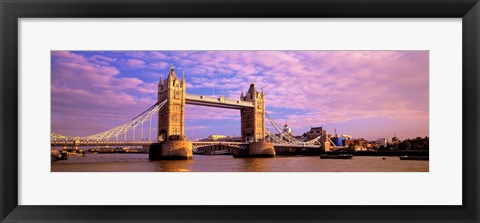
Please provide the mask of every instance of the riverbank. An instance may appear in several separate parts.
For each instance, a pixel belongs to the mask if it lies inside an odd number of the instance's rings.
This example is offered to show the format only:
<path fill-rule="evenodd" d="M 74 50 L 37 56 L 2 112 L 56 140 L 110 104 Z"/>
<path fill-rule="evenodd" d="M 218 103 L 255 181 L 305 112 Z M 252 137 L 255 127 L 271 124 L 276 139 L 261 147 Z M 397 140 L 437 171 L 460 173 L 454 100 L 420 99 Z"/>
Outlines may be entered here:
<path fill-rule="evenodd" d="M 326 154 L 338 155 L 343 154 L 351 154 L 355 156 L 429 156 L 429 151 L 427 150 L 384 150 L 380 151 L 360 151 L 350 152 L 344 151 L 330 152 L 326 152 Z"/>

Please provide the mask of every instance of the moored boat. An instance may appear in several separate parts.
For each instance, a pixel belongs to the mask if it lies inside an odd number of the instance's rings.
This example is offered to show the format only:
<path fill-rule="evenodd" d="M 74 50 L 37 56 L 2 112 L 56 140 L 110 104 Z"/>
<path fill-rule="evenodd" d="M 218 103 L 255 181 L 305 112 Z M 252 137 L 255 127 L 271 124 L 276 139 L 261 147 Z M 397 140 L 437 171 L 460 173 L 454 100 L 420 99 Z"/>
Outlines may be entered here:
<path fill-rule="evenodd" d="M 429 160 L 429 156 L 400 156 L 400 158 L 399 156 L 400 160 Z"/>
<path fill-rule="evenodd" d="M 350 154 L 346 154 L 332 155 L 323 154 L 319 156 L 321 157 L 319 158 L 324 159 L 352 159 L 353 157 L 354 156 Z"/>

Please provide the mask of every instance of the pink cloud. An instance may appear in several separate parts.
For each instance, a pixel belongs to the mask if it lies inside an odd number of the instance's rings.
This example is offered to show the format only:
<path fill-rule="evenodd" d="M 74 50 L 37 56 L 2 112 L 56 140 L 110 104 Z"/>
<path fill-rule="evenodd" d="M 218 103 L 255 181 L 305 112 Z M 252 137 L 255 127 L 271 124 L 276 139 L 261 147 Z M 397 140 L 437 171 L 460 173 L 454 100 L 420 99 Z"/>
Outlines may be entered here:
<path fill-rule="evenodd" d="M 153 62 L 155 63 L 150 63 L 148 66 L 149 69 L 154 69 L 161 70 L 165 69 L 169 67 L 169 64 L 164 62 Z"/>
<path fill-rule="evenodd" d="M 92 60 L 102 60 L 108 62 L 113 62 L 117 60 L 117 59 L 114 58 L 101 55 L 95 55 L 89 58 Z"/>
<path fill-rule="evenodd" d="M 126 52 L 125 55 L 129 56 L 129 57 L 142 59 L 143 58 L 146 56 L 146 52 L 142 51 L 128 51 L 130 52 Z"/>
<path fill-rule="evenodd" d="M 164 54 L 159 52 L 153 51 L 155 52 L 150 52 L 148 53 L 148 57 L 154 59 L 165 59 L 169 57 Z"/>
<path fill-rule="evenodd" d="M 131 68 L 141 68 L 145 67 L 145 62 L 143 60 L 135 59 L 128 59 L 126 63 L 127 66 Z"/>
<path fill-rule="evenodd" d="M 75 61 L 78 63 L 83 63 L 87 62 L 87 59 L 82 56 L 77 54 L 71 53 L 68 51 L 51 51 L 51 55 L 55 60 L 59 61 L 70 60 Z"/>
<path fill-rule="evenodd" d="M 190 78 L 189 89 L 204 88 L 214 88 L 230 91 L 233 98 L 242 89 L 248 88 L 249 82 L 254 81 L 259 89 L 264 86 L 267 97 L 267 107 L 273 108 L 299 109 L 309 111 L 302 115 L 290 115 L 287 119 L 304 121 L 292 121 L 292 125 L 298 128 L 305 127 L 305 123 L 345 122 L 357 119 L 365 119 L 373 117 L 382 117 L 399 120 L 428 120 L 428 51 L 422 51 L 246 51 L 211 51 L 203 53 L 185 53 L 185 57 L 197 62 L 194 68 L 188 68 L 187 76 L 191 74 L 195 76 Z M 216 72 L 235 75 L 228 78 L 216 78 L 210 79 L 208 68 L 214 68 Z"/>
<path fill-rule="evenodd" d="M 240 112 L 239 110 L 215 108 L 213 107 L 209 107 L 194 105 L 187 105 L 185 111 L 185 120 L 240 120 Z"/>
<path fill-rule="evenodd" d="M 74 53 L 63 51 L 55 51 L 51 53 L 56 59 L 52 66 L 52 83 L 51 87 L 52 103 L 52 129 L 66 135 L 85 135 L 97 133 L 101 130 L 106 130 L 111 128 L 118 124 L 128 121 L 156 102 L 155 94 L 157 86 L 151 83 L 145 83 L 141 80 L 137 78 L 124 77 L 122 78 L 118 77 L 119 71 L 114 67 L 98 65 L 94 62 Z M 83 126 L 79 130 L 79 126 Z M 137 94 L 130 94 L 133 92 Z"/>
<path fill-rule="evenodd" d="M 196 125 L 194 126 L 185 126 L 185 130 L 188 131 L 203 129 L 208 129 L 212 127 L 209 126 Z"/>

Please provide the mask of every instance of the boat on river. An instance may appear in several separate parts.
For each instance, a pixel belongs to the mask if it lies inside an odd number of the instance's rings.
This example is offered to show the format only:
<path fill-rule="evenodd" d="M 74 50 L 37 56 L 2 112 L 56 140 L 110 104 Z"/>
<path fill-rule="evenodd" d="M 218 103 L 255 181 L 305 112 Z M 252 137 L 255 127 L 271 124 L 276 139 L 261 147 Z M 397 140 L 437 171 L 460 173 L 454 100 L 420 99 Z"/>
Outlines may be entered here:
<path fill-rule="evenodd" d="M 329 154 L 323 154 L 319 156 L 321 157 L 319 158 L 324 159 L 352 159 L 353 157 L 353 155 L 349 154 L 341 154 L 337 155 Z"/>
<path fill-rule="evenodd" d="M 53 162 L 59 160 L 68 160 L 68 156 L 69 156 L 67 151 L 63 150 L 62 151 L 56 150 L 51 150 L 51 162 Z"/>
<path fill-rule="evenodd" d="M 429 160 L 429 156 L 400 156 L 400 158 L 399 156 L 400 160 L 427 160 L 427 161 Z"/>

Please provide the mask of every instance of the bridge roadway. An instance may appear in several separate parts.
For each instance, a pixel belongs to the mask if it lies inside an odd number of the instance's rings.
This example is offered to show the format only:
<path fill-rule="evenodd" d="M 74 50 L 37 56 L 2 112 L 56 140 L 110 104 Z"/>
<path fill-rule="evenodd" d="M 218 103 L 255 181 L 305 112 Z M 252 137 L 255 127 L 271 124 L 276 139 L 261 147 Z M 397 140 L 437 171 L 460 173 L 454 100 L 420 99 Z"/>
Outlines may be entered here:
<path fill-rule="evenodd" d="M 156 141 L 52 141 L 51 144 L 52 147 L 71 146 L 120 146 L 118 147 L 125 146 L 146 146 L 150 145 Z M 206 146 L 217 145 L 223 145 L 230 146 L 238 148 L 248 145 L 248 143 L 238 142 L 211 142 L 193 141 L 192 144 L 193 148 L 197 148 Z M 293 148 L 291 147 L 302 148 L 318 148 L 320 145 L 308 145 L 286 144 L 281 144 L 275 143 L 273 147 L 288 147 Z"/>
<path fill-rule="evenodd" d="M 228 99 L 223 96 L 217 97 L 204 96 L 191 94 L 186 94 L 185 103 L 187 104 L 200 105 L 207 106 L 224 108 L 237 109 L 241 109 L 249 107 L 254 107 L 254 106 L 253 102 L 237 100 Z"/>
<path fill-rule="evenodd" d="M 52 148 L 54 146 L 145 146 L 150 145 L 157 141 L 52 141 L 51 144 Z"/>

